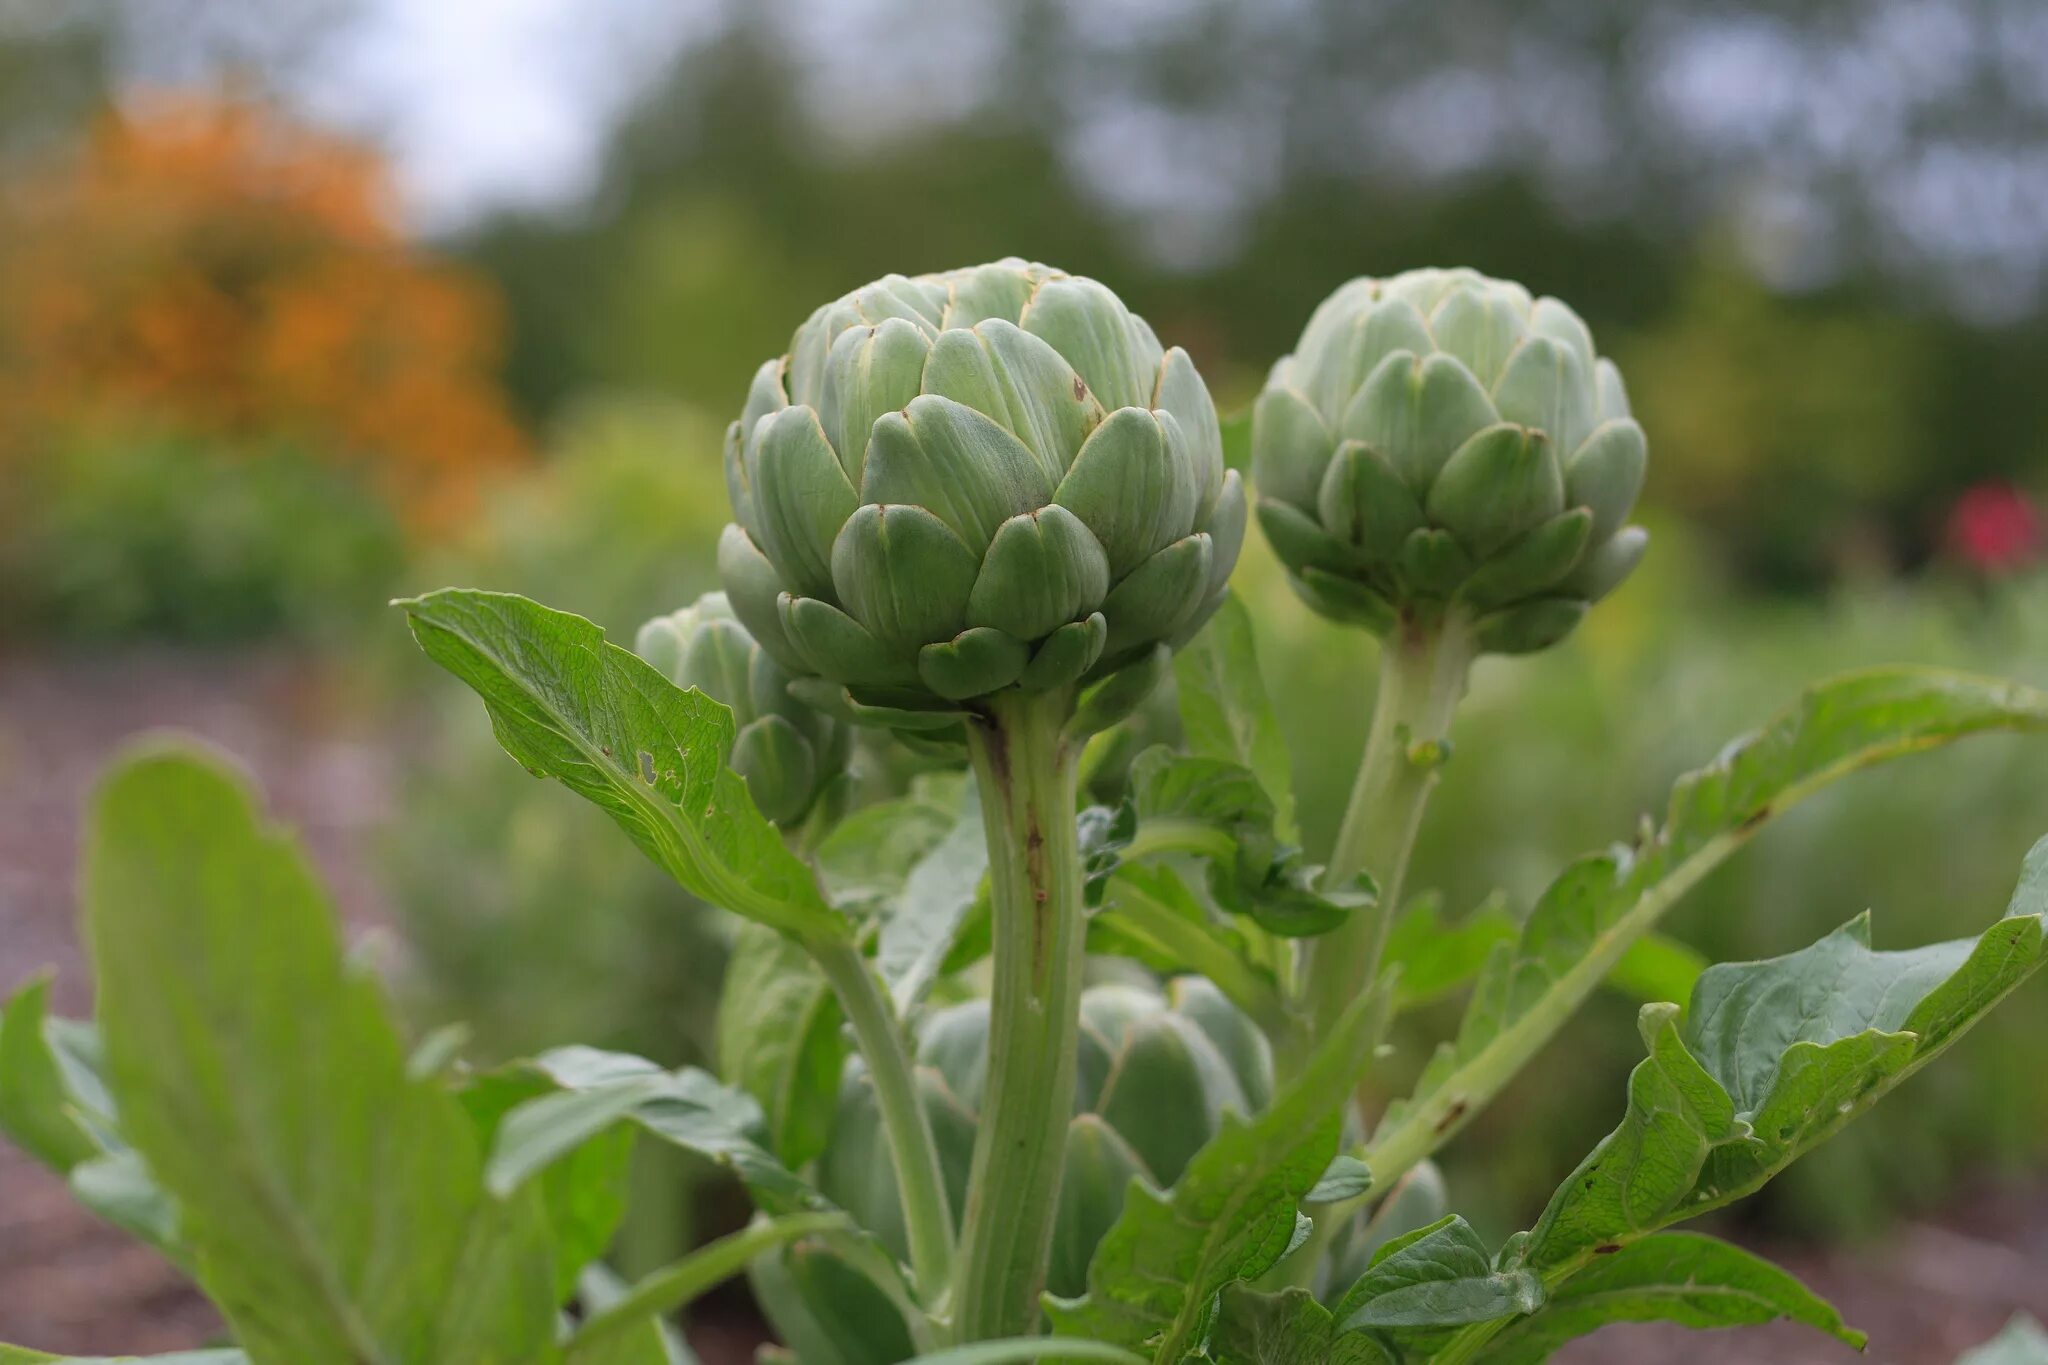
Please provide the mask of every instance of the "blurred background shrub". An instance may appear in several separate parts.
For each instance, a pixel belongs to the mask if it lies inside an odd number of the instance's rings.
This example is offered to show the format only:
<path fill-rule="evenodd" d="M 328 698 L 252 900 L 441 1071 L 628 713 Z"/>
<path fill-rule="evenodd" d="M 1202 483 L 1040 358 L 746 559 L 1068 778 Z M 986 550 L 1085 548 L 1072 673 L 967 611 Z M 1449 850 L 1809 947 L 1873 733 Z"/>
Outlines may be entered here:
<path fill-rule="evenodd" d="M 185 432 L 72 435 L 46 446 L 35 464 L 17 471 L 14 520 L 0 543 L 0 610 L 27 635 L 103 646 L 141 638 L 217 644 L 281 637 L 331 645 L 361 633 L 398 580 L 406 557 L 403 535 L 389 507 L 348 474 L 280 440 L 228 449 Z"/>

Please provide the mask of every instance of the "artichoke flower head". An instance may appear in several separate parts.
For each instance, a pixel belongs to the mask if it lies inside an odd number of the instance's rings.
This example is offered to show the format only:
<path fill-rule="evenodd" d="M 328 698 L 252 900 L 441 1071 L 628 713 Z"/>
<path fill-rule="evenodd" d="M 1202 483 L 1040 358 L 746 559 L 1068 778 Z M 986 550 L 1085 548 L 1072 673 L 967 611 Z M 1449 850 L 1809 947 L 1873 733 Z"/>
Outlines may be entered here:
<path fill-rule="evenodd" d="M 934 731 L 955 724 L 961 711 L 1006 688 L 1044 691 L 1096 680 L 1188 638 L 1220 601 L 1243 539 L 1247 502 L 1237 473 L 1225 470 L 1218 422 L 1207 388 L 1184 350 L 1167 347 L 1101 283 L 1014 259 L 940 275 L 886 277 L 820 308 L 794 333 L 788 353 L 761 366 L 724 449 L 734 521 L 721 536 L 718 564 L 734 613 L 806 697 L 867 722 Z"/>
<path fill-rule="evenodd" d="M 1312 315 L 1294 352 L 1277 362 L 1254 410 L 1252 469 L 1259 521 L 1298 594 L 1323 615 L 1385 633 L 1404 616 L 1437 616 L 1456 608 L 1472 617 L 1480 649 L 1522 653 L 1555 643 L 1636 566 L 1648 542 L 1645 531 L 1624 525 L 1643 482 L 1647 450 L 1615 365 L 1597 354 L 1587 325 L 1564 303 L 1467 269 L 1423 269 L 1383 279 L 1358 278 L 1338 288 Z"/>
<path fill-rule="evenodd" d="M 635 652 L 678 685 L 698 690 L 732 710 L 736 729 L 730 765 L 744 779 L 761 814 L 777 824 L 790 825 L 804 820 L 845 763 L 850 743 L 846 727 L 788 694 L 789 675 L 735 618 L 724 593 L 707 593 L 686 608 L 649 620 L 637 634 Z"/>

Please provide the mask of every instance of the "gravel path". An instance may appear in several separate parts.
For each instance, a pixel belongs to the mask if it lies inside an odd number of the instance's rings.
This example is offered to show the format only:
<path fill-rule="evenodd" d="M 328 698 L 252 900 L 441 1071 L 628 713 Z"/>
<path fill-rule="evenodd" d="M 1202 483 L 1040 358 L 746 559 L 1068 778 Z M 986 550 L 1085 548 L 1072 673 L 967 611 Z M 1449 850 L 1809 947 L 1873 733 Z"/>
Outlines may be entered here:
<path fill-rule="evenodd" d="M 383 718 L 310 662 L 281 655 L 195 656 L 165 653 L 63 660 L 0 658 L 0 994 L 9 994 L 38 970 L 55 968 L 57 1009 L 83 1014 L 91 1004 L 74 934 L 74 880 L 80 812 L 103 763 L 138 731 L 170 726 L 197 734 L 233 752 L 259 776 L 273 810 L 302 831 L 349 921 L 362 926 L 387 919 L 368 865 L 370 845 L 402 773 L 398 744 Z M 1959 1203 L 1942 1224 L 1912 1224 L 1869 1248 L 1823 1252 L 1764 1248 L 1837 1304 L 1873 1341 L 1863 1357 L 1798 1329 L 1770 1326 L 1707 1334 L 1650 1326 L 1612 1327 L 1559 1356 L 1568 1365 L 1635 1365 L 1664 1359 L 1698 1365 L 1947 1365 L 1962 1348 L 1993 1335 L 2017 1309 L 2048 1320 L 2048 1176 L 1992 1188 Z M 165 1351 L 205 1344 L 218 1325 L 203 1302 L 153 1253 L 75 1209 L 60 1182 L 0 1142 L 0 1340 L 80 1354 Z M 702 1333 L 706 1365 L 743 1365 L 755 1334 L 749 1323 L 722 1315 L 715 1332 Z"/>

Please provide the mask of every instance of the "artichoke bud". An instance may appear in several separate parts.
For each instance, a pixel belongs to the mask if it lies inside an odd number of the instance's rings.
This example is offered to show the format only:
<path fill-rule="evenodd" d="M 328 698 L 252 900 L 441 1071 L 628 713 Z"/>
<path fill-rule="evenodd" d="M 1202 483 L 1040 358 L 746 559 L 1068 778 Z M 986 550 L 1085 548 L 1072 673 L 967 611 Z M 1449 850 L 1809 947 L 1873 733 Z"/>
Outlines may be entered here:
<path fill-rule="evenodd" d="M 1405 617 L 1433 620 L 1454 612 L 1469 620 L 1482 649 L 1519 652 L 1546 647 L 1569 632 L 1591 603 L 1618 586 L 1642 556 L 1647 535 L 1625 524 L 1643 483 L 1647 451 L 1617 369 L 1598 354 L 1585 323 L 1560 300 L 1533 297 L 1519 285 L 1463 270 L 1416 270 L 1386 279 L 1357 278 L 1336 290 L 1312 315 L 1294 352 L 1275 364 L 1253 411 L 1252 460 L 1256 518 L 1298 593 L 1319 614 L 1384 634 Z"/>
<path fill-rule="evenodd" d="M 690 606 L 647 622 L 638 633 L 634 650 L 646 661 L 683 688 L 695 688 L 732 710 L 736 729 L 729 765 L 746 780 L 749 791 L 764 817 L 784 826 L 803 820 L 844 762 L 850 740 L 844 725 L 790 695 L 790 673 L 737 616 L 725 593 L 705 594 Z"/>
<path fill-rule="evenodd" d="M 1069 1128 L 1048 1289 L 1063 1296 L 1084 1293 L 1087 1264 L 1100 1240 L 1117 1218 L 1133 1175 L 1163 1190 L 1179 1177 L 1189 1158 L 1216 1133 L 1224 1110 L 1250 1115 L 1270 1101 L 1273 1083 L 1271 1055 L 1262 1033 L 1205 979 L 1183 976 L 1160 988 L 1119 983 L 1092 986 L 1084 994 L 1075 1114 Z M 962 1209 L 988 1064 L 989 1003 L 978 999 L 931 1012 L 917 1032 L 920 1086 L 957 1218 Z M 906 1250 L 893 1174 L 871 1085 L 858 1058 L 848 1062 L 831 1140 L 816 1173 L 820 1190 L 903 1256 Z"/>
<path fill-rule="evenodd" d="M 1207 388 L 1184 350 L 1163 348 L 1151 329 L 1099 283 L 1013 259 L 943 275 L 884 278 L 819 309 L 798 329 L 785 356 L 761 367 L 726 441 L 727 482 L 735 519 L 720 541 L 719 568 L 735 617 L 811 699 L 859 722 L 939 732 L 997 691 L 1073 689 L 1149 663 L 1156 647 L 1183 644 L 1220 604 L 1249 519 L 1243 481 L 1224 466 L 1220 427 Z"/>

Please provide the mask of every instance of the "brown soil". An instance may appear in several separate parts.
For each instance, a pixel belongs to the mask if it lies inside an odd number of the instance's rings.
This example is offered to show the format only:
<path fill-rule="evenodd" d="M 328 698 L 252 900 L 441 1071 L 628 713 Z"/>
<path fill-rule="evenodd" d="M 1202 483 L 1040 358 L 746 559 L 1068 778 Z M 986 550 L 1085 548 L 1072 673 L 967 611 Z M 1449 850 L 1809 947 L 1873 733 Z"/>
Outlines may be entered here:
<path fill-rule="evenodd" d="M 104 761 L 139 730 L 176 726 L 233 751 L 259 777 L 275 810 L 303 832 L 352 924 L 386 922 L 367 854 L 403 768 L 392 726 L 336 689 L 331 674 L 306 661 L 277 655 L 124 654 L 113 658 L 0 660 L 0 994 L 9 994 L 39 969 L 55 968 L 57 1008 L 79 1014 L 91 1004 L 73 930 L 73 880 L 80 810 Z M 1994 1334 L 2016 1310 L 2048 1319 L 2048 1172 L 1960 1200 L 1942 1221 L 1909 1225 L 1869 1248 L 1835 1251 L 1758 1247 L 1790 1267 L 1872 1336 L 1866 1356 L 1781 1325 L 1699 1334 L 1656 1326 L 1613 1326 L 1559 1356 L 1568 1365 L 1633 1365 L 1662 1359 L 1708 1365 L 1832 1365 L 1859 1360 L 1895 1365 L 1946 1365 L 1961 1350 Z M 60 1181 L 0 1143 L 0 1341 L 71 1353 L 153 1352 L 206 1344 L 218 1325 L 205 1303 L 160 1258 L 74 1208 Z M 741 1305 L 723 1307 L 695 1332 L 707 1365 L 742 1365 L 760 1335 Z"/>

